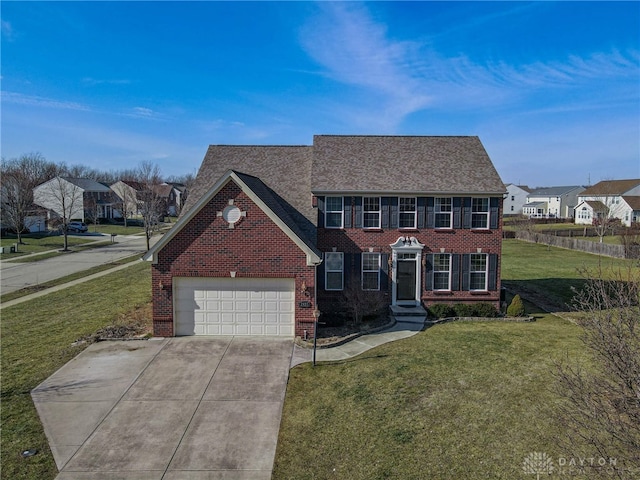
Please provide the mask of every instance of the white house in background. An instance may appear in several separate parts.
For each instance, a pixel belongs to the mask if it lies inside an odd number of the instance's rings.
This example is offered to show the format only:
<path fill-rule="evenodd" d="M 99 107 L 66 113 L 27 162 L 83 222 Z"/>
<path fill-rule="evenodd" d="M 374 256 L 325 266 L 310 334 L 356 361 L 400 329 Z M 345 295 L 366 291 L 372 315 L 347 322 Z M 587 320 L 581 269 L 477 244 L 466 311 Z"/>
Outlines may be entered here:
<path fill-rule="evenodd" d="M 640 179 L 627 179 L 623 180 L 608 180 L 602 181 L 588 188 L 578 195 L 578 204 L 575 209 L 575 222 L 579 224 L 586 224 L 591 225 L 595 219 L 604 216 L 620 219 L 623 225 L 630 226 L 632 222 L 640 222 Z"/>
<path fill-rule="evenodd" d="M 573 219 L 574 210 L 578 202 L 577 197 L 585 188 L 581 186 L 560 186 L 556 187 L 536 188 L 527 196 L 527 202 L 523 207 L 523 214 L 533 218 L 569 218 Z"/>
<path fill-rule="evenodd" d="M 520 215 L 523 213 L 523 208 L 527 201 L 527 196 L 531 193 L 531 189 L 525 185 L 516 185 L 511 183 L 506 185 L 507 189 L 507 195 L 504 201 L 503 216 Z"/>
<path fill-rule="evenodd" d="M 35 204 L 49 210 L 49 218 L 60 218 L 65 217 L 69 220 L 78 220 L 83 221 L 90 216 L 90 211 L 97 210 L 97 218 L 111 218 L 113 210 L 113 198 L 111 189 L 107 186 L 94 180 L 85 178 L 59 177 L 54 178 L 34 188 L 33 192 Z"/>

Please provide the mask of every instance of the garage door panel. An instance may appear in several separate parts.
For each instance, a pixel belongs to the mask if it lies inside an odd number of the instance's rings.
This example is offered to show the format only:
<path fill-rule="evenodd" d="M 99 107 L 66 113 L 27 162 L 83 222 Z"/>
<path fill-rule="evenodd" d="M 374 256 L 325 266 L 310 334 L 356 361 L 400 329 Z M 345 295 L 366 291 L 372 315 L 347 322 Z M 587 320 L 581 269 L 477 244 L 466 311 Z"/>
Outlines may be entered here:
<path fill-rule="evenodd" d="M 176 278 L 174 288 L 176 335 L 276 335 L 292 337 L 294 332 L 295 295 L 293 279 Z"/>

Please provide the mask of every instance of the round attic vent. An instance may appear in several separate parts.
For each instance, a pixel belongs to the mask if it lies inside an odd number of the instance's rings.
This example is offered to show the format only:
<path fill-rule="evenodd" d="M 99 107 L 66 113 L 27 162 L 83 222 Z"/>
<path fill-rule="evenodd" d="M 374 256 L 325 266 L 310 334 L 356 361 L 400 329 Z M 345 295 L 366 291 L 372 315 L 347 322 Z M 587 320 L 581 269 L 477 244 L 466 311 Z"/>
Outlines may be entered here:
<path fill-rule="evenodd" d="M 233 205 L 229 205 L 224 209 L 222 214 L 223 218 L 227 223 L 231 224 L 235 224 L 240 220 L 241 216 L 241 211 L 237 206 Z"/>

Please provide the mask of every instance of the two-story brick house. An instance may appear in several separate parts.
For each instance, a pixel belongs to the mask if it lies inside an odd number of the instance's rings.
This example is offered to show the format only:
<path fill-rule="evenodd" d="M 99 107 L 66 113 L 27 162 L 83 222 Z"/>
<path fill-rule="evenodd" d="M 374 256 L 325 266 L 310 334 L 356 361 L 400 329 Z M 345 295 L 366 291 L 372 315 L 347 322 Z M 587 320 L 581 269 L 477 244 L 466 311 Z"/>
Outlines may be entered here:
<path fill-rule="evenodd" d="M 387 292 L 389 305 L 430 305 L 436 303 L 490 302 L 498 306 L 500 298 L 500 259 L 502 232 L 502 201 L 506 189 L 478 137 L 378 136 L 315 136 L 313 146 L 210 146 L 184 211 L 174 228 L 144 256 L 153 262 L 154 331 L 156 335 L 221 334 L 313 335 L 314 310 L 331 311 L 345 289 L 354 285 L 363 290 Z"/>

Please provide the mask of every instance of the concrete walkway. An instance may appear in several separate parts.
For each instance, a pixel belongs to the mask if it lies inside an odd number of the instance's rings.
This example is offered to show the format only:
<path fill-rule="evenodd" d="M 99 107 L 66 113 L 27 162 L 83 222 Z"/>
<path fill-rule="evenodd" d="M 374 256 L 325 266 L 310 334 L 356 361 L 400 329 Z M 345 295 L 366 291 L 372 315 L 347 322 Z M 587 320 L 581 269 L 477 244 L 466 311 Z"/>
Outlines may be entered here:
<path fill-rule="evenodd" d="M 380 345 L 412 336 L 424 329 L 425 323 L 425 318 L 396 316 L 394 325 L 384 330 L 374 333 L 361 336 L 344 344 L 335 347 L 316 349 L 316 361 L 336 361 L 345 360 L 361 354 L 371 349 Z M 305 362 L 311 362 L 313 358 L 313 350 L 311 349 L 295 345 L 291 365 L 292 367 Z"/>

